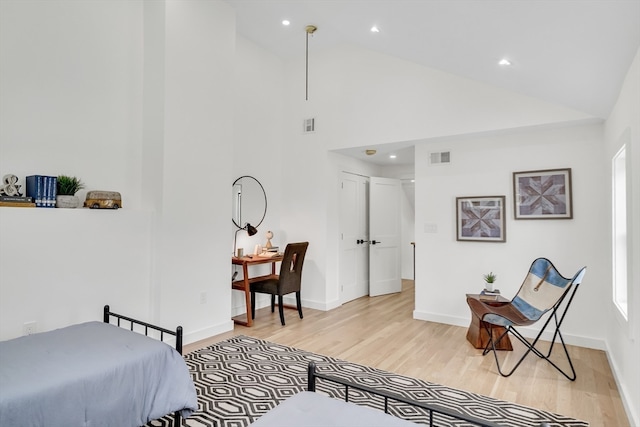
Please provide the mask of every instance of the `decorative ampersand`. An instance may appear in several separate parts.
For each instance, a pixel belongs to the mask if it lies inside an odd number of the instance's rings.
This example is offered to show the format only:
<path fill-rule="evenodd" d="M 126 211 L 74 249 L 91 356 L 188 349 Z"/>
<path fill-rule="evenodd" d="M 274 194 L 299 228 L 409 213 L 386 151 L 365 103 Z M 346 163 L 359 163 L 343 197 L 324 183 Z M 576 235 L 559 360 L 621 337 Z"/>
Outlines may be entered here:
<path fill-rule="evenodd" d="M 17 184 L 18 180 L 17 176 L 12 174 L 8 174 L 3 177 L 3 184 L 0 188 L 0 194 L 10 196 L 21 196 L 20 189 L 21 185 Z"/>

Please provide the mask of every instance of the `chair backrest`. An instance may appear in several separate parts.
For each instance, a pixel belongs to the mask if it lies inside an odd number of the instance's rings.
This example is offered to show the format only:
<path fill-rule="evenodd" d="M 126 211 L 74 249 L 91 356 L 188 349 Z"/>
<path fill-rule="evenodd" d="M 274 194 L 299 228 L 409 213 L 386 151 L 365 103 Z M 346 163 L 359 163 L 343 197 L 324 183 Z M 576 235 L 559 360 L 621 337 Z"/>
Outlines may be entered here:
<path fill-rule="evenodd" d="M 287 244 L 281 265 L 278 288 L 279 286 L 279 294 L 283 295 L 288 293 L 300 291 L 302 270 L 306 253 L 309 242 L 300 242 Z"/>
<path fill-rule="evenodd" d="M 539 258 L 534 260 L 525 279 L 512 303 L 524 316 L 531 320 L 538 320 L 548 311 L 558 306 L 562 301 L 572 286 L 577 287 L 581 282 L 586 271 L 586 267 L 581 268 L 572 278 L 567 278 L 561 275 L 550 261 L 545 258 Z"/>

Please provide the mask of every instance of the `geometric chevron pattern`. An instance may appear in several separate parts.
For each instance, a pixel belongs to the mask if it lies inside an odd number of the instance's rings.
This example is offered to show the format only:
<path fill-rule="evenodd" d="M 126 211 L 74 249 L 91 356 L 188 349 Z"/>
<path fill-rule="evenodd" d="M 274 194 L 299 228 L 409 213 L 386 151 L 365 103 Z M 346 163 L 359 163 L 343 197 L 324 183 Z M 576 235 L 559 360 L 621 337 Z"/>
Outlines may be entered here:
<path fill-rule="evenodd" d="M 488 397 L 372 368 L 262 340 L 245 336 L 237 336 L 185 355 L 185 360 L 191 372 L 198 393 L 199 410 L 189 418 L 182 421 L 182 426 L 235 427 L 245 427 L 289 397 L 307 389 L 307 366 L 310 361 L 315 361 L 319 371 L 372 387 L 384 389 L 421 401 L 438 405 L 506 426 L 537 426 L 545 422 L 552 426 L 589 426 L 586 422 Z M 429 424 L 425 413 L 419 409 L 389 401 L 389 413 L 420 424 Z M 380 409 L 382 404 L 381 400 L 350 388 L 349 398 L 351 402 Z M 343 388 L 318 379 L 316 392 L 344 399 Z M 434 426 L 467 426 L 462 422 L 436 416 Z M 150 422 L 147 426 L 173 426 L 172 417 L 168 417 Z"/>

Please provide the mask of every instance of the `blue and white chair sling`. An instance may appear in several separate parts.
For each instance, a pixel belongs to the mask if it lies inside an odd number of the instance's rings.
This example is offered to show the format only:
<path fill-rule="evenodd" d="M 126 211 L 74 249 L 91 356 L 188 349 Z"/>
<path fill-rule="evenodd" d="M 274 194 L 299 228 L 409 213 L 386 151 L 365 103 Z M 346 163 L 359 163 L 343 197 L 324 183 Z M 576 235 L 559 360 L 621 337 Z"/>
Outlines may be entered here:
<path fill-rule="evenodd" d="M 561 275 L 550 261 L 544 257 L 534 260 L 524 281 L 515 297 L 507 304 L 500 306 L 492 306 L 477 300 L 467 300 L 473 314 L 483 321 L 490 338 L 488 343 L 484 350 L 483 355 L 493 351 L 499 373 L 503 376 L 510 376 L 522 362 L 529 353 L 533 353 L 539 357 L 546 360 L 567 378 L 572 381 L 577 377 L 561 333 L 560 328 L 570 305 L 586 271 L 586 267 L 581 268 L 572 278 L 567 278 Z M 526 346 L 526 351 L 510 370 L 503 372 L 496 349 L 496 343 L 510 333 Z M 557 338 L 561 343 L 570 368 L 570 374 L 561 368 L 549 358 Z M 540 321 L 549 311 L 550 313 L 535 339 L 531 342 L 515 329 L 517 327 L 528 326 Z M 548 352 L 544 353 L 535 347 L 549 324 L 555 329 Z M 505 328 L 503 333 L 494 339 L 494 326 L 499 326 Z"/>

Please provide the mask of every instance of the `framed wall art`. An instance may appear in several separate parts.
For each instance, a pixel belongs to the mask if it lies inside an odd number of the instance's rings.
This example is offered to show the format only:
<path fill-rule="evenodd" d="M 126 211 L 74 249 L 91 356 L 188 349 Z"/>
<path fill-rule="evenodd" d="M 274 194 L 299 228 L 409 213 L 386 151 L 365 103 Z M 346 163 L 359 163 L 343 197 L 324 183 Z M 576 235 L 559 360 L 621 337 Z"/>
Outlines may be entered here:
<path fill-rule="evenodd" d="M 513 174 L 514 198 L 514 219 L 569 219 L 573 218 L 572 209 L 571 168 L 561 169 L 515 172 Z"/>
<path fill-rule="evenodd" d="M 485 196 L 481 197 L 456 197 L 456 217 L 457 241 L 506 242 L 505 203 L 505 196 Z"/>

